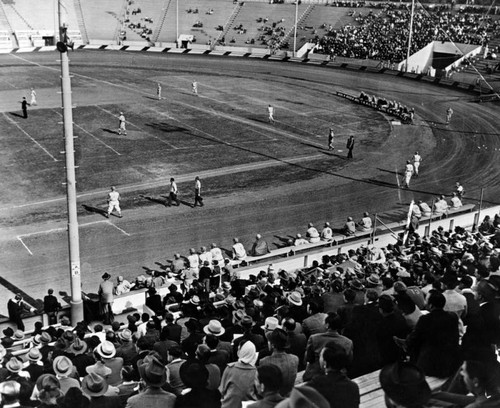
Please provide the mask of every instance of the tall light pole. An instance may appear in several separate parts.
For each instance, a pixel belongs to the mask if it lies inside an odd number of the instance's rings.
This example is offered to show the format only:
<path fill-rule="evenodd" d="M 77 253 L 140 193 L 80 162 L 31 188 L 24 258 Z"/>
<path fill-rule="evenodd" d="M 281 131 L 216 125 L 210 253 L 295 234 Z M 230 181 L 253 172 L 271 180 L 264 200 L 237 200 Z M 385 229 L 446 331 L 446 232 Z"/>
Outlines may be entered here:
<path fill-rule="evenodd" d="M 59 41 L 56 46 L 60 53 L 61 73 L 61 81 L 64 137 L 65 141 L 66 188 L 67 196 L 68 224 L 68 238 L 70 270 L 71 298 L 71 321 L 73 325 L 83 320 L 83 306 L 81 290 L 80 254 L 79 247 L 79 236 L 77 214 L 76 184 L 74 152 L 71 83 L 69 71 L 69 60 L 67 52 L 67 46 L 65 42 L 67 37 L 66 29 L 63 25 L 61 17 L 61 0 L 58 0 L 59 30 Z"/>
<path fill-rule="evenodd" d="M 414 14 L 415 2 L 416 1 L 412 0 L 411 14 L 409 31 L 408 44 L 407 55 L 405 67 L 405 72 L 408 72 L 408 65 L 410 56 L 411 48 L 413 25 Z"/>
<path fill-rule="evenodd" d="M 294 36 L 294 41 L 293 52 L 293 56 L 296 57 L 296 45 L 297 33 L 298 15 L 298 8 L 299 0 L 296 0 L 295 3 L 296 6 L 295 11 L 295 17 Z"/>
<path fill-rule="evenodd" d="M 178 0 L 176 0 L 176 43 L 177 43 L 179 36 L 179 7 Z"/>

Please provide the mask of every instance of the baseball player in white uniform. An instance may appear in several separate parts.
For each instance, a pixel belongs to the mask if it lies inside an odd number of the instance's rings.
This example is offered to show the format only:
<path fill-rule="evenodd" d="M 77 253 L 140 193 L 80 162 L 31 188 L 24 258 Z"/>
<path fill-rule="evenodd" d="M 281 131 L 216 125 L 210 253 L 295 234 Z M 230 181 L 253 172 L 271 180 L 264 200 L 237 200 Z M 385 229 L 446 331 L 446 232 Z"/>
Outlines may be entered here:
<path fill-rule="evenodd" d="M 108 218 L 113 210 L 116 210 L 119 218 L 122 218 L 121 209 L 120 210 L 119 200 L 120 196 L 115 186 L 111 186 L 111 190 L 108 194 L 108 208 L 106 216 Z"/>
<path fill-rule="evenodd" d="M 416 151 L 413 157 L 413 165 L 415 177 L 418 177 L 419 175 L 419 167 L 422 160 L 422 157 L 420 156 L 418 151 Z"/>
<path fill-rule="evenodd" d="M 192 91 L 196 96 L 198 93 L 198 84 L 196 80 L 195 79 L 192 83 Z"/>
<path fill-rule="evenodd" d="M 127 135 L 126 128 L 126 120 L 122 111 L 120 114 L 118 118 L 119 120 L 119 129 L 118 134 L 121 135 L 123 135 L 121 134 Z"/>
<path fill-rule="evenodd" d="M 410 161 L 411 160 L 407 160 L 406 166 L 405 169 L 405 183 L 404 187 L 407 188 L 409 188 L 409 184 L 412 176 L 413 174 L 413 166 Z"/>
<path fill-rule="evenodd" d="M 157 94 L 158 100 L 161 100 L 162 99 L 161 94 L 162 88 L 160 83 L 158 83 L 157 86 Z"/>
<path fill-rule="evenodd" d="M 273 106 L 269 104 L 268 107 L 268 119 L 270 123 L 274 123 L 275 122 L 274 117 L 274 108 Z"/>
<path fill-rule="evenodd" d="M 36 94 L 36 90 L 35 92 L 34 88 L 31 88 L 30 94 L 31 98 L 30 102 L 30 106 L 35 106 L 37 105 Z"/>

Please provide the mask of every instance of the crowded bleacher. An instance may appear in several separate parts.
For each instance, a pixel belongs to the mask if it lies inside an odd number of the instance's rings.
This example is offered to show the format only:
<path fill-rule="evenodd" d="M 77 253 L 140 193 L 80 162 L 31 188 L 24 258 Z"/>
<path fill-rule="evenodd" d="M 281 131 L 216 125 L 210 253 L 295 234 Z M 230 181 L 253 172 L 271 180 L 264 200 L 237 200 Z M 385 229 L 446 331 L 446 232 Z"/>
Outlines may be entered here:
<path fill-rule="evenodd" d="M 452 231 L 439 227 L 424 237 L 415 232 L 399 234 L 397 241 L 384 247 L 363 244 L 339 255 L 326 255 L 302 268 L 287 270 L 264 266 L 257 275 L 245 276 L 238 262 L 251 255 L 264 256 L 273 251 L 260 234 L 248 250 L 235 237 L 230 256 L 215 244 L 210 248 L 192 249 L 186 258 L 176 253 L 165 273 L 153 273 L 130 282 L 120 276 L 115 279 L 105 272 L 98 289 L 98 310 L 89 310 L 84 321 L 70 323 L 52 289 L 44 299 L 44 308 L 52 324 L 43 328 L 40 322 L 26 332 L 20 315 L 29 307 L 19 294 L 8 302 L 13 327 L 4 328 L 1 343 L 0 393 L 6 407 L 18 402 L 23 406 L 100 406 L 121 407 L 146 406 L 153 397 L 161 407 L 317 406 L 322 407 L 382 406 L 384 398 L 403 407 L 433 406 L 432 401 L 453 406 L 495 407 L 500 401 L 500 373 L 496 348 L 500 343 L 500 214 L 486 215 L 473 232 L 457 225 Z M 114 297 L 138 288 L 148 288 L 143 312 L 131 312 L 115 317 L 111 308 Z M 309 223 L 302 239 L 309 244 L 328 241 L 344 228 L 332 229 L 327 222 L 321 230 Z M 365 212 L 359 222 L 353 222 L 355 231 L 370 231 L 373 219 Z M 420 202 L 412 216 L 421 218 L 429 206 Z"/>

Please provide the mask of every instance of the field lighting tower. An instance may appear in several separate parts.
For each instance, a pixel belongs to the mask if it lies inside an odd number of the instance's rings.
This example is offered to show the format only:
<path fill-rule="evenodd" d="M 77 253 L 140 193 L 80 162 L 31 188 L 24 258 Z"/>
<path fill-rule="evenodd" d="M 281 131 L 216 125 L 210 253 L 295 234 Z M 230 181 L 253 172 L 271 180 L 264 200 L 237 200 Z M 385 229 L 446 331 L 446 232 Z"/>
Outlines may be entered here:
<path fill-rule="evenodd" d="M 71 80 L 69 72 L 68 43 L 67 27 L 63 26 L 61 15 L 61 0 L 57 0 L 58 4 L 59 40 L 57 43 L 57 48 L 60 53 L 61 75 L 61 86 L 63 117 L 63 122 L 65 145 L 65 159 L 66 181 L 68 220 L 68 238 L 70 270 L 71 298 L 71 321 L 73 325 L 83 320 L 83 306 L 81 290 L 80 254 L 79 247 L 79 236 L 77 214 L 76 185 L 74 152 L 72 107 Z"/>

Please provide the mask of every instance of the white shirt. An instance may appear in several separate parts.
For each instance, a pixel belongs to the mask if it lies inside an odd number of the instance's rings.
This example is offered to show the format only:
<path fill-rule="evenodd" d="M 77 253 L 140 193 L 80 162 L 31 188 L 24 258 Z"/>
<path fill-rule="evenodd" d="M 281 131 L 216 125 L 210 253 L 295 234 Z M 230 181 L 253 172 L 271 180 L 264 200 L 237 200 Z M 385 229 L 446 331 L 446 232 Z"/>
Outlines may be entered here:
<path fill-rule="evenodd" d="M 407 163 L 406 166 L 405 172 L 408 173 L 413 173 L 413 165 L 411 163 Z"/>
<path fill-rule="evenodd" d="M 195 189 L 197 189 L 200 193 L 201 191 L 201 184 L 200 180 L 196 180 L 195 183 Z"/>
<path fill-rule="evenodd" d="M 413 161 L 416 163 L 420 163 L 420 162 L 422 159 L 420 155 L 416 154 L 413 157 Z"/>
<path fill-rule="evenodd" d="M 123 114 L 119 116 L 119 120 L 121 124 L 122 123 L 125 122 L 125 118 Z"/>
<path fill-rule="evenodd" d="M 332 238 L 333 236 L 333 232 L 331 228 L 330 227 L 326 227 L 322 230 L 321 237 L 324 240 L 328 240 Z"/>
<path fill-rule="evenodd" d="M 177 194 L 178 192 L 177 186 L 175 182 L 171 182 L 170 187 L 170 193 L 172 193 Z"/>
<path fill-rule="evenodd" d="M 111 202 L 118 202 L 119 198 L 119 193 L 116 191 L 111 191 L 108 195 L 108 201 Z"/>
<path fill-rule="evenodd" d="M 274 111 L 274 107 L 270 106 L 268 106 L 268 111 L 269 115 L 273 115 Z"/>
<path fill-rule="evenodd" d="M 233 258 L 236 259 L 244 259 L 246 256 L 246 251 L 244 247 L 241 243 L 237 242 L 239 243 L 234 244 L 232 248 L 233 248 Z"/>
<path fill-rule="evenodd" d="M 200 264 L 202 264 L 206 261 L 208 261 L 211 266 L 213 257 L 211 253 L 209 252 L 204 252 L 199 254 L 199 258 Z"/>
<path fill-rule="evenodd" d="M 217 247 L 210 249 L 210 251 L 213 260 L 217 260 L 218 261 L 220 266 L 222 267 L 223 265 L 223 257 L 221 249 Z"/>

